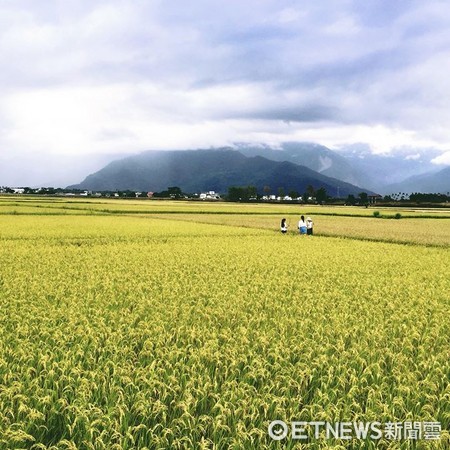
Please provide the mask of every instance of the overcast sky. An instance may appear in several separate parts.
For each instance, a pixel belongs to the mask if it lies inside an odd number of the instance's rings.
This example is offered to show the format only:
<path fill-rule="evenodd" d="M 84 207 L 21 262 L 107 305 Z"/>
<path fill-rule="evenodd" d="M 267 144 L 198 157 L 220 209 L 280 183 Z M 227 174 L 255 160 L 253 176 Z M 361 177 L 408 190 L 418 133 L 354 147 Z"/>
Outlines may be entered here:
<path fill-rule="evenodd" d="M 150 149 L 203 148 L 241 142 L 276 143 L 289 140 L 317 142 L 334 149 L 354 143 L 368 143 L 373 152 L 387 152 L 406 147 L 439 149 L 442 153 L 434 162 L 450 165 L 450 1 L 380 0 L 326 0 L 304 1 L 272 0 L 144 0 L 41 0 L 0 0 L 0 185 L 31 184 L 73 177 L 67 182 L 76 182 L 111 158 Z"/>

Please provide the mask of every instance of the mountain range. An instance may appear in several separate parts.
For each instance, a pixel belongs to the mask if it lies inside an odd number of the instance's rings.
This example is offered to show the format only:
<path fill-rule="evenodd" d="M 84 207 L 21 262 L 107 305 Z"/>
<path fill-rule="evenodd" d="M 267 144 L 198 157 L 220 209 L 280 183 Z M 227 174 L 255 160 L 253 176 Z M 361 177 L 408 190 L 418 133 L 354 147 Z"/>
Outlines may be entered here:
<path fill-rule="evenodd" d="M 212 190 L 225 194 L 230 186 L 255 186 L 259 192 L 263 193 L 265 187 L 269 186 L 272 193 L 277 193 L 279 188 L 283 188 L 284 192 L 295 191 L 302 194 L 310 184 L 316 189 L 324 187 L 329 195 L 336 196 L 339 191 L 339 196 L 356 195 L 363 191 L 370 192 L 366 189 L 322 174 L 307 167 L 287 161 L 273 161 L 261 156 L 246 156 L 236 149 L 224 148 L 209 150 L 151 151 L 112 162 L 98 172 L 90 175 L 81 183 L 69 187 L 90 190 L 111 190 L 160 191 L 170 186 L 178 186 L 185 192 L 199 192 Z"/>
<path fill-rule="evenodd" d="M 281 186 L 286 192 L 293 190 L 302 193 L 307 186 L 325 187 L 330 196 L 342 196 L 368 191 L 386 194 L 401 192 L 450 192 L 450 179 L 447 168 L 440 170 L 431 160 L 440 153 L 429 149 L 421 151 L 408 149 L 390 154 L 373 154 L 366 145 L 353 145 L 335 151 L 318 144 L 298 142 L 287 142 L 277 146 L 237 143 L 230 147 L 202 150 L 150 151 L 113 161 L 102 169 L 90 175 L 83 182 L 69 187 L 92 190 L 140 190 L 161 191 L 172 185 L 181 187 L 186 192 L 213 190 L 224 193 L 231 185 L 240 186 L 255 185 L 261 193 L 265 186 L 270 186 L 274 194 Z"/>
<path fill-rule="evenodd" d="M 400 183 L 398 183 L 387 186 L 388 191 L 395 193 L 398 192 L 412 193 L 416 192 L 421 193 L 436 193 L 447 194 L 450 190 L 450 166 L 449 166 L 439 171 L 431 173 L 427 173 L 410 177 Z"/>
<path fill-rule="evenodd" d="M 363 173 L 365 181 L 364 185 L 373 189 L 380 193 L 387 194 L 404 190 L 402 182 L 412 177 L 426 174 L 431 176 L 442 168 L 433 163 L 433 159 L 441 154 L 436 149 L 422 148 L 409 148 L 397 149 L 395 152 L 382 154 L 373 153 L 368 145 L 360 144 L 354 144 L 338 150 L 339 154 L 346 159 L 351 166 L 359 173 Z M 437 192 L 443 191 L 448 182 L 446 184 L 434 186 Z"/>
<path fill-rule="evenodd" d="M 310 143 L 287 142 L 274 149 L 267 145 L 262 145 L 258 146 L 243 144 L 236 144 L 235 148 L 240 152 L 246 156 L 261 156 L 274 161 L 286 161 L 307 167 L 323 175 L 337 179 L 352 184 L 359 186 L 365 186 L 366 178 L 363 172 L 355 168 L 348 162 L 346 158 L 322 145 Z"/>

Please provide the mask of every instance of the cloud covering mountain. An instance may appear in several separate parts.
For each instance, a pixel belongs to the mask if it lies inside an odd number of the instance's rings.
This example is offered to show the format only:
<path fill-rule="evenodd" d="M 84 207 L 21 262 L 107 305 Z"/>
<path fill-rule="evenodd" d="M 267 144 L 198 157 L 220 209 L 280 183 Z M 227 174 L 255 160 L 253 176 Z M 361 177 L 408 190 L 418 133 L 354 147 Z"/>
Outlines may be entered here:
<path fill-rule="evenodd" d="M 449 195 L 450 189 L 450 167 L 446 167 L 440 171 L 413 176 L 406 179 L 401 182 L 386 186 L 385 191 L 388 193 L 398 193 L 398 192 L 411 194 L 412 193 L 439 193 Z"/>
<path fill-rule="evenodd" d="M 70 0 L 63 3 L 22 0 L 17 2 L 3 2 L 0 12 L 0 152 L 12 156 L 1 161 L 6 167 L 1 174 L 0 184 L 34 183 L 59 176 L 51 164 L 40 179 L 30 179 L 33 167 L 54 154 L 75 155 L 86 161 L 91 154 L 134 154 L 146 148 L 203 148 L 228 145 L 236 141 L 275 144 L 288 141 L 316 142 L 334 149 L 355 142 L 367 143 L 374 152 L 396 151 L 400 147 L 436 148 L 441 154 L 434 159 L 437 164 L 449 164 L 450 84 L 447 74 L 450 67 L 450 4 L 436 0 L 427 2 L 357 1 L 330 1 L 294 3 L 290 0 L 246 1 L 193 0 L 189 2 Z M 23 172 L 10 170 L 23 160 Z"/>
<path fill-rule="evenodd" d="M 286 194 L 293 189 L 302 195 L 310 185 L 317 189 L 324 187 L 330 196 L 336 196 L 338 191 L 343 197 L 352 194 L 356 195 L 365 189 L 324 175 L 305 167 L 286 161 L 273 161 L 260 156 L 248 157 L 235 150 L 226 148 L 210 150 L 151 151 L 112 162 L 99 171 L 88 176 L 83 182 L 70 187 L 79 189 L 98 190 L 162 191 L 170 186 L 179 186 L 183 191 L 192 193 L 212 190 L 225 194 L 230 186 L 255 186 L 262 195 L 266 185 L 270 187 L 271 193 L 277 194 L 280 187 Z"/>

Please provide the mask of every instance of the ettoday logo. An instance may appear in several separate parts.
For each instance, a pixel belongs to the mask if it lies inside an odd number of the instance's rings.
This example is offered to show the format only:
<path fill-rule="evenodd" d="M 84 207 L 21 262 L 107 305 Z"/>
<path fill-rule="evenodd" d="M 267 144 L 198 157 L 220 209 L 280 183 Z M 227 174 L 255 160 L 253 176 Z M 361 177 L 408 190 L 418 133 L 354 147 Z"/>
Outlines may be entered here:
<path fill-rule="evenodd" d="M 441 422 L 422 422 L 418 421 L 396 422 L 337 422 L 333 423 L 321 421 L 313 421 L 309 422 L 301 421 L 295 421 L 288 423 L 281 420 L 273 420 L 268 427 L 268 433 L 271 439 L 278 441 L 286 439 L 289 437 L 293 440 L 330 439 L 350 440 L 354 439 L 363 440 L 379 440 L 383 438 L 387 440 L 439 440 L 441 431 Z"/>

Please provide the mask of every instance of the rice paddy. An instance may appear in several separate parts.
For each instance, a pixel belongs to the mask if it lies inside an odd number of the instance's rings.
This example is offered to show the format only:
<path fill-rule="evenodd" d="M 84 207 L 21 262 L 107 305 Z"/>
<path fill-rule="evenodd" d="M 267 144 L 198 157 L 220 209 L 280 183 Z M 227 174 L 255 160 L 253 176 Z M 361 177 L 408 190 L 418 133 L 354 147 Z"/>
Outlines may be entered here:
<path fill-rule="evenodd" d="M 141 201 L 61 201 L 0 197 L 0 449 L 351 449 L 450 449 L 450 257 L 450 221 L 445 211 L 402 211 L 402 220 L 377 219 L 364 209 L 277 205 L 242 205 Z M 419 422 L 441 423 L 440 440 L 341 439 L 271 440 L 267 431 L 272 420 L 294 421 Z M 314 217 L 314 237 L 299 236 L 294 229 L 300 213 Z M 291 230 L 285 236 L 278 232 L 279 219 L 288 216 Z"/>

